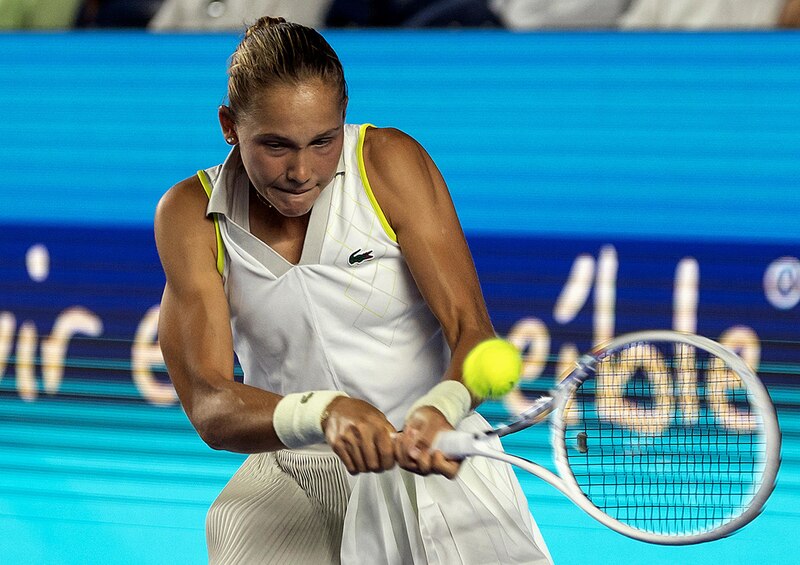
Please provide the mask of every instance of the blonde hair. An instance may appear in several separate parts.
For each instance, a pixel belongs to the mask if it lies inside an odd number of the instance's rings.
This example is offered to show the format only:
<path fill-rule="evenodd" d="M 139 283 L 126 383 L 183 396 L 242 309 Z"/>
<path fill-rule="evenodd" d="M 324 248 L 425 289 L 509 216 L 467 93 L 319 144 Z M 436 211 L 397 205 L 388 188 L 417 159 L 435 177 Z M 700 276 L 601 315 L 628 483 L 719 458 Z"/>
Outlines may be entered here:
<path fill-rule="evenodd" d="M 235 118 L 247 113 L 255 95 L 261 90 L 276 84 L 297 84 L 317 78 L 337 88 L 343 107 L 347 99 L 347 87 L 341 62 L 332 48 L 322 36 L 315 30 L 299 24 L 286 22 L 283 18 L 262 17 L 246 30 L 245 35 L 230 59 L 228 69 L 228 99 L 231 112 Z"/>

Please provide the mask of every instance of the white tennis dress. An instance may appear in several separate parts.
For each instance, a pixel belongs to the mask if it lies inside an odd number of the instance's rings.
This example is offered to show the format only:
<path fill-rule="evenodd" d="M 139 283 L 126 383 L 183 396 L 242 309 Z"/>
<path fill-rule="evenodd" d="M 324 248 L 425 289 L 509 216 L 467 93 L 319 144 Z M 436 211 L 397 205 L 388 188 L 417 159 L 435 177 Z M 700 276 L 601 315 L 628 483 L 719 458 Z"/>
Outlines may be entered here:
<path fill-rule="evenodd" d="M 220 266 L 230 307 L 234 346 L 247 384 L 283 395 L 310 390 L 341 390 L 374 404 L 399 430 L 409 405 L 439 382 L 449 359 L 440 326 L 416 286 L 392 230 L 373 195 L 362 162 L 363 137 L 368 126 L 346 125 L 343 151 L 335 177 L 314 204 L 300 261 L 294 266 L 249 232 L 249 184 L 236 147 L 222 165 L 198 173 L 210 196 L 208 211 L 218 222 L 225 262 Z M 325 445 L 250 456 L 211 507 L 206 524 L 211 563 L 304 563 L 471 564 L 550 563 L 549 553 L 527 508 L 526 500 L 509 465 L 478 458 L 465 461 L 456 481 L 437 476 L 422 477 L 397 469 L 386 473 L 349 476 L 340 461 Z M 464 419 L 459 429 L 487 429 L 487 423 L 476 413 Z"/>

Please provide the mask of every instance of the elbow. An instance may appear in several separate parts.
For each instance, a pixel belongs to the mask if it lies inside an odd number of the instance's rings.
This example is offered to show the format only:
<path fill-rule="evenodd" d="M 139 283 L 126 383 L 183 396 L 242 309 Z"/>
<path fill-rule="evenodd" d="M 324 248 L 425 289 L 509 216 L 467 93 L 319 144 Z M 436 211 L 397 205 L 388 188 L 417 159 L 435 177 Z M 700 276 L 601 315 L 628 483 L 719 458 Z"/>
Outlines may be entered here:
<path fill-rule="evenodd" d="M 193 409 L 186 412 L 190 421 L 201 439 L 211 448 L 215 450 L 226 450 L 228 442 L 227 425 L 227 416 L 224 403 L 216 394 L 208 397 L 197 403 L 193 403 Z"/>
<path fill-rule="evenodd" d="M 212 449 L 221 451 L 226 449 L 226 443 L 224 435 L 220 431 L 219 427 L 206 420 L 200 420 L 192 422 L 198 434 L 205 444 L 212 448 Z"/>

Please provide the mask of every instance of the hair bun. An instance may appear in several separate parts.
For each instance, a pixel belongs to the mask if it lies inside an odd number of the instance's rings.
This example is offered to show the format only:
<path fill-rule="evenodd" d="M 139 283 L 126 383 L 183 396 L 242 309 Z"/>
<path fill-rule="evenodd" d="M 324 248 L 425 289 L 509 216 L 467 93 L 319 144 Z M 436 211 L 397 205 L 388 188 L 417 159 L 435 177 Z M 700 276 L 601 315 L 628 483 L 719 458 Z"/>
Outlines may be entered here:
<path fill-rule="evenodd" d="M 246 38 L 260 29 L 263 29 L 287 23 L 284 17 L 261 16 L 258 20 L 248 27 L 245 33 Z"/>
<path fill-rule="evenodd" d="M 247 112 L 256 96 L 265 89 L 279 83 L 294 85 L 313 79 L 318 79 L 338 90 L 343 109 L 346 105 L 347 89 L 343 70 L 337 55 L 321 35 L 314 29 L 295 23 L 287 22 L 284 18 L 264 16 L 260 18 L 247 28 L 244 37 L 230 58 L 228 66 L 228 98 L 231 110 L 235 116 Z"/>

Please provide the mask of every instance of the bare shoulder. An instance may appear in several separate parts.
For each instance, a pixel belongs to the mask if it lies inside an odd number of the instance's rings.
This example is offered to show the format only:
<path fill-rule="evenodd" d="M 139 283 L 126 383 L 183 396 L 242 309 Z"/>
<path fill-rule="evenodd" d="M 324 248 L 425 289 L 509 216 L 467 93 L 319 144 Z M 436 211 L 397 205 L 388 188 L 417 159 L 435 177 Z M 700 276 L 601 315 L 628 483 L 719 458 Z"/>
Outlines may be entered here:
<path fill-rule="evenodd" d="M 367 130 L 364 145 L 364 158 L 366 173 L 375 196 L 390 224 L 396 232 L 415 221 L 413 215 L 418 215 L 420 208 L 427 208 L 437 200 L 449 196 L 444 180 L 430 157 L 420 143 L 406 133 L 394 128 L 372 128 Z"/>
<path fill-rule="evenodd" d="M 407 167 L 416 165 L 421 167 L 430 159 L 424 149 L 414 138 L 402 131 L 394 128 L 370 128 L 366 131 L 364 143 L 364 157 L 366 165 L 381 175 L 390 175 L 397 172 L 408 173 Z"/>
<path fill-rule="evenodd" d="M 204 217 L 208 200 L 199 178 L 195 175 L 179 182 L 170 188 L 160 199 L 156 209 L 156 229 L 159 229 L 159 224 L 167 224 L 191 216 L 195 216 L 199 211 Z"/>
<path fill-rule="evenodd" d="M 403 146 L 410 149 L 420 146 L 410 135 L 396 128 L 390 128 L 371 127 L 366 129 L 365 143 L 365 147 L 371 147 L 378 150 L 382 149 L 397 148 Z"/>
<path fill-rule="evenodd" d="M 180 274 L 184 268 L 196 268 L 198 259 L 206 257 L 202 262 L 212 267 L 216 259 L 216 238 L 213 223 L 206 215 L 208 198 L 198 177 L 194 176 L 177 183 L 164 194 L 157 205 L 154 224 L 157 248 L 169 280 L 171 274 Z"/>

